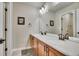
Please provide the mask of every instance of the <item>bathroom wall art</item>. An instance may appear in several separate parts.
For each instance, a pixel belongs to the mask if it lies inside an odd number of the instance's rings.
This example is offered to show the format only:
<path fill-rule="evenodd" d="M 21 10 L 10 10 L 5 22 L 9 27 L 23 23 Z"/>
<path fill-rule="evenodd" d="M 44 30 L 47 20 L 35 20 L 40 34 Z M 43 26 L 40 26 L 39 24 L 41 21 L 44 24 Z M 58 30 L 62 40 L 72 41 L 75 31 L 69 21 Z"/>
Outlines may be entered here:
<path fill-rule="evenodd" d="M 18 25 L 24 25 L 25 23 L 25 17 L 18 17 Z"/>
<path fill-rule="evenodd" d="M 50 26 L 54 26 L 54 21 L 52 20 L 50 20 Z"/>

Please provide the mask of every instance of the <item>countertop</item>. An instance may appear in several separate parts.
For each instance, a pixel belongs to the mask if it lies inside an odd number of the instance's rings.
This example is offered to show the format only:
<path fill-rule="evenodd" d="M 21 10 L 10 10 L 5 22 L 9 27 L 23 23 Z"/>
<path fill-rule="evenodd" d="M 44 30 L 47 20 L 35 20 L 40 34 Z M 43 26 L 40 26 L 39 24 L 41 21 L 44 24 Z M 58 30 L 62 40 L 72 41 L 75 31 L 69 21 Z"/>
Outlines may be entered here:
<path fill-rule="evenodd" d="M 58 35 L 54 34 L 50 34 L 44 35 L 32 33 L 31 35 L 37 38 L 50 46 L 54 48 L 65 55 L 72 56 L 79 56 L 79 38 L 69 37 L 69 40 L 59 40 Z"/>

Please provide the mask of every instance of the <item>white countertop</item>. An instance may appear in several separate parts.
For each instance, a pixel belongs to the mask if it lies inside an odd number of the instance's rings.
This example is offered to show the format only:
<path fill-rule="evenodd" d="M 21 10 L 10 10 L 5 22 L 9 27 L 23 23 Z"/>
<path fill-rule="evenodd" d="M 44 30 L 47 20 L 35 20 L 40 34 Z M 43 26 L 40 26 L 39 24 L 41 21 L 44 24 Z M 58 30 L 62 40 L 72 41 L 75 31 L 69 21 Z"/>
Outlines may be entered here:
<path fill-rule="evenodd" d="M 57 50 L 65 55 L 78 56 L 79 56 L 79 39 L 77 38 L 70 37 L 70 38 L 71 39 L 67 40 L 62 41 L 64 40 L 59 40 L 58 36 L 54 34 L 40 35 L 42 34 L 30 34 L 34 36 L 35 36 L 35 37 L 49 45 Z"/>

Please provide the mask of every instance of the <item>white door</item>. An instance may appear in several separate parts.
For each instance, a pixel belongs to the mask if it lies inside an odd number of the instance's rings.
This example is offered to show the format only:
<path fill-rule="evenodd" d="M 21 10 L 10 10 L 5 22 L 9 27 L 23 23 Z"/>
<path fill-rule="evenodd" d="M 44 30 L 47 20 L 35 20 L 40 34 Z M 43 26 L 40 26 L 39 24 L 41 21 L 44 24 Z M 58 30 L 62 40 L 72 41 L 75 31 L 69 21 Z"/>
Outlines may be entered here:
<path fill-rule="evenodd" d="M 4 42 L 5 36 L 5 32 L 4 27 L 5 29 L 4 20 L 4 3 L 0 2 L 0 56 L 6 55 L 5 54 L 5 40 Z"/>

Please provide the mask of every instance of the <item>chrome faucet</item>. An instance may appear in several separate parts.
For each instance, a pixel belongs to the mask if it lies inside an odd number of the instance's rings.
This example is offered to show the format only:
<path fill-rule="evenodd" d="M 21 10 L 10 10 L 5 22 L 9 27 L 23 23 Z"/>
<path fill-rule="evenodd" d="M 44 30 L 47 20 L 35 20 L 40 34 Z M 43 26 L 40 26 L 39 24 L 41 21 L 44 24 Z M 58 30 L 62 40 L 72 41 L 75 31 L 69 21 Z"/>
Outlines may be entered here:
<path fill-rule="evenodd" d="M 57 35 L 59 36 L 59 40 L 62 40 L 67 39 L 68 41 L 69 37 L 69 34 L 67 32 L 65 35 L 61 34 Z"/>
<path fill-rule="evenodd" d="M 62 34 L 57 35 L 59 36 L 59 40 L 64 40 L 64 35 Z"/>
<path fill-rule="evenodd" d="M 69 39 L 69 34 L 67 32 L 64 37 L 64 39 L 68 39 L 67 40 Z"/>
<path fill-rule="evenodd" d="M 46 31 L 44 32 L 40 31 L 40 32 L 42 35 L 46 35 L 47 32 Z"/>

